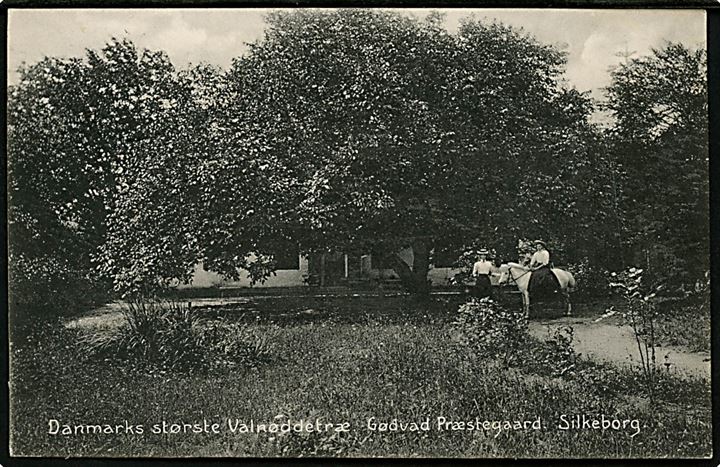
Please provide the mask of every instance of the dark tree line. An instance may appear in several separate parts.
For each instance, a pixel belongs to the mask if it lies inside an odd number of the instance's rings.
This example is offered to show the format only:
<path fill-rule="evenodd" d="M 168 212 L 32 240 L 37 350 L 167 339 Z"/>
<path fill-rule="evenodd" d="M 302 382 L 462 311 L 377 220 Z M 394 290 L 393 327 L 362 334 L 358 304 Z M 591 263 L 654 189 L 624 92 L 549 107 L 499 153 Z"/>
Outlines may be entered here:
<path fill-rule="evenodd" d="M 707 56 L 704 50 L 690 50 L 680 44 L 669 44 L 662 49 L 656 50 L 649 56 L 633 59 L 618 67 L 612 74 L 613 83 L 607 90 L 607 107 L 614 115 L 616 123 L 608 133 L 608 155 L 623 169 L 619 204 L 624 222 L 621 249 L 627 261 L 646 268 L 648 273 L 658 278 L 672 278 L 676 284 L 692 282 L 709 269 L 709 245 L 708 102 L 706 73 Z"/>
<path fill-rule="evenodd" d="M 600 270 L 616 270 L 632 264 L 648 267 L 657 277 L 690 284 L 708 269 L 707 91 L 705 54 L 674 43 L 617 67 L 604 106 L 614 115 L 614 126 L 603 131 L 588 121 L 596 104 L 586 95 L 562 84 L 565 53 L 505 25 L 466 20 L 455 35 L 447 33 L 437 14 L 420 21 L 385 11 L 344 10 L 335 12 L 274 13 L 268 16 L 266 34 L 226 71 L 206 66 L 177 71 L 164 53 L 139 50 L 128 41 L 114 41 L 81 59 L 47 59 L 21 69 L 21 79 L 9 91 L 9 213 L 11 290 L 54 290 L 72 282 L 101 283 L 122 294 L 147 294 L 190 279 L 193 266 L 200 260 L 210 269 L 236 278 L 240 267 L 260 281 L 275 268 L 273 253 L 296 243 L 304 253 L 332 250 L 380 252 L 412 292 L 427 293 L 427 270 L 437 253 L 492 244 L 504 258 L 513 257 L 518 238 L 546 238 L 554 247 L 555 258 L 566 263 L 584 262 Z M 412 248 L 412 265 L 399 260 L 398 251 Z M 51 300 L 52 292 L 36 300 Z"/>

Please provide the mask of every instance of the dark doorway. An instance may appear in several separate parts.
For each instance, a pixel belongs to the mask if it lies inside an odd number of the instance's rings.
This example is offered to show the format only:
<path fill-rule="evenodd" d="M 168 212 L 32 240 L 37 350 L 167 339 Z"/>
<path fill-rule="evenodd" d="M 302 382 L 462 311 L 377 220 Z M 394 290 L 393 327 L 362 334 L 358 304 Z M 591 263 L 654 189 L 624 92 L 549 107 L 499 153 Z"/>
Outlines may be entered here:
<path fill-rule="evenodd" d="M 348 255 L 338 252 L 327 252 L 308 255 L 308 269 L 309 281 L 310 285 L 330 286 L 345 285 L 356 281 L 360 279 L 360 257 L 356 255 Z"/>

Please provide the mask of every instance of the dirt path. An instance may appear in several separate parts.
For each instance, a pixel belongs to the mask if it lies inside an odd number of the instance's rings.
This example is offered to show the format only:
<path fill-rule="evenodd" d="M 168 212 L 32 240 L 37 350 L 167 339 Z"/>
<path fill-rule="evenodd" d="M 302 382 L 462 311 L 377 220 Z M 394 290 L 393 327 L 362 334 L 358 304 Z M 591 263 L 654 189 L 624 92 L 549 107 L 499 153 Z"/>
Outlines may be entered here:
<path fill-rule="evenodd" d="M 584 356 L 620 365 L 640 365 L 639 351 L 632 330 L 629 326 L 620 326 L 604 322 L 595 322 L 595 318 L 585 318 L 566 317 L 555 319 L 530 322 L 530 332 L 538 338 L 544 338 L 555 329 L 563 325 L 569 325 L 573 327 L 574 333 L 573 345 L 576 351 Z M 669 363 L 669 371 L 683 373 L 687 375 L 701 376 L 709 379 L 711 374 L 710 354 L 706 353 L 692 353 L 680 348 L 670 347 L 658 347 L 656 353 L 657 363 L 664 368 Z"/>

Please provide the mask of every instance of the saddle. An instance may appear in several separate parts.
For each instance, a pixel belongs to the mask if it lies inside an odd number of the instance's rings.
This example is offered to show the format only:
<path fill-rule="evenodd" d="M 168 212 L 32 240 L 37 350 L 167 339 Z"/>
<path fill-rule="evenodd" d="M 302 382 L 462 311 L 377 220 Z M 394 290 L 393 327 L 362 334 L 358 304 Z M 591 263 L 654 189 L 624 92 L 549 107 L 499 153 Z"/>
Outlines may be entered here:
<path fill-rule="evenodd" d="M 532 272 L 529 282 L 528 291 L 534 301 L 554 298 L 560 290 L 560 284 L 558 279 L 551 269 L 552 266 L 549 264 L 538 269 Z"/>

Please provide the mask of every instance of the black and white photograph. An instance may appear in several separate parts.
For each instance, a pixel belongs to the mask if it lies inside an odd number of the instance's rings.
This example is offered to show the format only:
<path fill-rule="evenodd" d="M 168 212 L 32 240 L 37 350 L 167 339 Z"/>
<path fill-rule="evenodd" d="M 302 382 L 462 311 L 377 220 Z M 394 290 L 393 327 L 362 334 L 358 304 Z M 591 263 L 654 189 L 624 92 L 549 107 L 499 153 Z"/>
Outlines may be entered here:
<path fill-rule="evenodd" d="M 698 9 L 140 8 L 9 9 L 7 16 L 7 222 L 10 455 L 16 457 L 85 458 L 707 458 L 712 457 L 709 160 L 706 10 Z"/>

